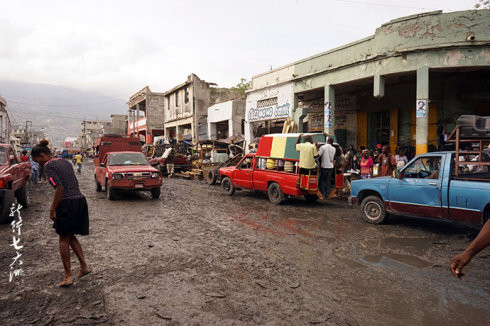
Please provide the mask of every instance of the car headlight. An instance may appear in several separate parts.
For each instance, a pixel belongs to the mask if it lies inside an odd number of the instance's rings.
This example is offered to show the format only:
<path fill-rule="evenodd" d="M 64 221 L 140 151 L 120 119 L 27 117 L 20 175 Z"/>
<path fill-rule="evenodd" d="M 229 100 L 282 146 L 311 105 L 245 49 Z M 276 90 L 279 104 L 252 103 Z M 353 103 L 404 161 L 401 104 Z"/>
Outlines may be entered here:
<path fill-rule="evenodd" d="M 124 175 L 119 173 L 114 173 L 112 176 L 113 179 L 115 180 L 119 180 L 124 179 Z"/>
<path fill-rule="evenodd" d="M 154 179 L 156 179 L 160 177 L 160 174 L 157 172 L 152 172 L 151 174 L 151 178 Z"/>

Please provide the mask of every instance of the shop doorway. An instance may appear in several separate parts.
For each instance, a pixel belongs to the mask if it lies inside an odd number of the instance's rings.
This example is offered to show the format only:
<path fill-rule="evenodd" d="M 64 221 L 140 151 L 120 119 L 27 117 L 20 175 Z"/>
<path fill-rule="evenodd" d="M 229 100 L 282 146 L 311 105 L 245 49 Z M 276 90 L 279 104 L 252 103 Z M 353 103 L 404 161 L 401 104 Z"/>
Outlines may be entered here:
<path fill-rule="evenodd" d="M 390 144 L 390 111 L 381 111 L 379 112 L 373 112 L 369 114 L 368 141 L 368 147 L 375 148 L 377 144 L 386 145 Z"/>

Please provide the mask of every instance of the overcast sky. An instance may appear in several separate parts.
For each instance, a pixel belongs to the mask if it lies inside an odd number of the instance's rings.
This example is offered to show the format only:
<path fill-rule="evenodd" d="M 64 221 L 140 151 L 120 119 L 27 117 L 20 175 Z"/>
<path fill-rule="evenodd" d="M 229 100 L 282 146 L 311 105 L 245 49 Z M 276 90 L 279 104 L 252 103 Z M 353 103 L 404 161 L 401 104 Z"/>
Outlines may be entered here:
<path fill-rule="evenodd" d="M 441 9 L 445 12 L 472 9 L 475 0 L 326 0 L 322 1 L 308 0 L 199 0 L 123 1 L 95 0 L 75 1 L 21 0 L 0 0 L 0 78 L 6 79 L 53 84 L 89 90 L 95 90 L 125 99 L 147 84 L 153 91 L 165 91 L 182 82 L 192 71 L 201 78 L 226 87 L 236 85 L 241 77 L 249 79 L 254 75 L 268 70 L 362 38 L 374 33 L 376 28 L 391 19 L 416 13 Z"/>

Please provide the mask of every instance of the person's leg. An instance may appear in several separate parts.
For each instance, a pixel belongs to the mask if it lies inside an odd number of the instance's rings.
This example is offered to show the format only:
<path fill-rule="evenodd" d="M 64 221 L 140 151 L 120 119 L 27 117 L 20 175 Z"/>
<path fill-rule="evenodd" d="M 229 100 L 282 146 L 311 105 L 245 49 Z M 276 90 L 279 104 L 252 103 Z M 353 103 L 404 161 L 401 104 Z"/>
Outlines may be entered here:
<path fill-rule="evenodd" d="M 325 169 L 325 195 L 327 198 L 330 194 L 331 184 L 331 178 L 333 169 Z"/>
<path fill-rule="evenodd" d="M 35 170 L 32 171 L 31 180 L 33 184 L 37 184 L 37 171 Z"/>
<path fill-rule="evenodd" d="M 65 274 L 65 276 L 64 280 L 60 283 L 59 282 L 59 286 L 65 286 L 71 284 L 72 280 L 71 278 L 70 255 L 70 242 L 72 235 L 62 236 L 60 234 L 59 241 L 59 248 Z"/>
<path fill-rule="evenodd" d="M 90 272 L 90 270 L 85 260 L 83 252 L 81 245 L 75 235 L 73 235 L 70 240 L 69 244 L 72 249 L 76 255 L 80 263 L 80 271 L 76 277 L 80 277 Z"/>

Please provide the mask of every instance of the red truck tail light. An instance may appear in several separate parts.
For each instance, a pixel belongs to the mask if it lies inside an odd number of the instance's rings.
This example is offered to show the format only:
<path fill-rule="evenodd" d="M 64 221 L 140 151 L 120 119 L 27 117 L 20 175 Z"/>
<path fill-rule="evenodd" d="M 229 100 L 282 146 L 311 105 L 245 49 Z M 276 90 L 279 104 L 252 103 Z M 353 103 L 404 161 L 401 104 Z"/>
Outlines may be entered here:
<path fill-rule="evenodd" d="M 4 179 L 0 179 L 0 188 L 7 188 L 7 181 Z"/>

